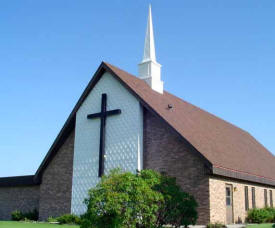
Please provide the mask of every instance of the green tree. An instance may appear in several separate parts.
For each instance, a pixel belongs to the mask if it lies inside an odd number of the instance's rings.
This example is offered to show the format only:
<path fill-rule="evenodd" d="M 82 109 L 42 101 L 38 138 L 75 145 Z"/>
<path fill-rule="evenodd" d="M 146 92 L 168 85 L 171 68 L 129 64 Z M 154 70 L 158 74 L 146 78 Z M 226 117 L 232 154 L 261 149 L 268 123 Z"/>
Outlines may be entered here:
<path fill-rule="evenodd" d="M 146 181 L 139 176 L 128 172 L 123 173 L 118 170 L 114 170 L 108 175 L 103 177 L 97 186 L 89 191 L 89 198 L 85 200 L 87 207 L 87 212 L 83 216 L 82 228 L 92 228 L 97 227 L 114 228 L 127 227 L 131 228 L 136 226 L 153 227 L 156 221 L 156 215 L 159 208 L 159 204 L 163 201 L 163 197 L 161 193 L 155 191 L 148 185 Z"/>
<path fill-rule="evenodd" d="M 89 198 L 85 200 L 88 210 L 83 216 L 82 224 L 81 228 L 94 228 L 98 227 L 102 228 L 141 227 L 151 228 L 156 227 L 161 227 L 167 223 L 176 227 L 183 225 L 196 224 L 197 214 L 196 210 L 197 204 L 194 198 L 181 190 L 180 186 L 176 184 L 176 179 L 151 170 L 143 170 L 135 175 L 129 172 L 123 173 L 117 169 L 112 171 L 109 175 L 103 177 L 97 186 L 89 191 Z"/>
<path fill-rule="evenodd" d="M 158 216 L 157 223 L 160 228 L 162 225 L 169 224 L 175 227 L 179 227 L 183 225 L 186 227 L 191 224 L 195 226 L 198 217 L 197 210 L 197 203 L 193 196 L 187 193 L 182 191 L 180 187 L 176 182 L 176 178 L 170 177 L 166 175 L 161 175 L 161 181 L 160 185 L 157 185 L 152 188 L 163 194 L 164 200 L 158 212 Z"/>

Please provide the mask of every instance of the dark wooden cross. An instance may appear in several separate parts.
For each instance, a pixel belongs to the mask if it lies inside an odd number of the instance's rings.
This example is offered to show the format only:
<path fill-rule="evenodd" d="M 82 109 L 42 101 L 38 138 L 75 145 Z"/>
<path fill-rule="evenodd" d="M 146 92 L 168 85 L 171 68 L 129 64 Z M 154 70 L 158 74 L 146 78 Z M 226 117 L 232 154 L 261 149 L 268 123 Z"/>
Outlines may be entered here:
<path fill-rule="evenodd" d="M 102 94 L 101 107 L 101 112 L 87 115 L 88 120 L 89 119 L 100 118 L 100 136 L 99 155 L 99 167 L 98 176 L 101 177 L 104 173 L 104 166 L 105 148 L 105 136 L 106 120 L 108 116 L 116 115 L 121 113 L 121 110 L 119 109 L 111 110 L 107 111 L 106 109 L 107 101 L 107 94 Z"/>

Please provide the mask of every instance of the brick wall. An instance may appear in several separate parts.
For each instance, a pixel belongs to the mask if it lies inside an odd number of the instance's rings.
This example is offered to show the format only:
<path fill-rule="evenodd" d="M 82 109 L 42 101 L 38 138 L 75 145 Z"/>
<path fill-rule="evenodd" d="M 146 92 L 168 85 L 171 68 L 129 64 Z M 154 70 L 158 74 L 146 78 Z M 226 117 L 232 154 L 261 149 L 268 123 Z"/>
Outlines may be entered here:
<path fill-rule="evenodd" d="M 208 175 L 206 175 L 204 164 L 201 158 L 197 156 L 194 148 L 186 143 L 163 121 L 153 115 L 144 109 L 144 168 L 148 169 L 152 169 L 165 172 L 169 175 L 177 178 L 177 181 L 184 191 L 191 193 L 196 199 L 199 205 L 198 209 L 199 217 L 197 224 L 207 224 L 209 221 L 209 180 Z"/>
<path fill-rule="evenodd" d="M 68 137 L 64 144 L 61 147 L 58 152 L 45 170 L 42 177 L 42 182 L 40 186 L 40 209 L 39 207 L 40 220 L 44 220 L 51 216 L 55 217 L 67 213 L 71 213 L 71 203 L 72 181 L 73 160 L 74 142 L 74 131 Z"/>
<path fill-rule="evenodd" d="M 0 220 L 10 220 L 11 218 L 11 212 L 15 210 L 19 210 L 23 212 L 27 212 L 32 210 L 36 208 L 37 210 L 39 207 L 39 186 L 22 186 L 18 187 L 1 187 L 0 190 Z"/>
<path fill-rule="evenodd" d="M 226 223 L 225 188 L 225 184 L 231 184 L 233 187 L 233 215 L 235 223 L 245 222 L 246 215 L 245 206 L 245 192 L 244 187 L 248 185 L 249 208 L 252 208 L 252 192 L 251 188 L 255 186 L 255 193 L 256 207 L 260 208 L 264 207 L 264 189 L 268 190 L 267 200 L 268 198 L 268 205 L 270 205 L 270 196 L 269 190 L 272 190 L 273 196 L 273 205 L 275 205 L 274 202 L 275 192 L 275 188 L 271 188 L 270 186 L 266 186 L 258 184 L 252 184 L 247 182 L 241 181 L 237 181 L 219 177 L 211 177 L 209 181 L 210 193 L 210 219 L 212 223 L 217 222 Z"/>

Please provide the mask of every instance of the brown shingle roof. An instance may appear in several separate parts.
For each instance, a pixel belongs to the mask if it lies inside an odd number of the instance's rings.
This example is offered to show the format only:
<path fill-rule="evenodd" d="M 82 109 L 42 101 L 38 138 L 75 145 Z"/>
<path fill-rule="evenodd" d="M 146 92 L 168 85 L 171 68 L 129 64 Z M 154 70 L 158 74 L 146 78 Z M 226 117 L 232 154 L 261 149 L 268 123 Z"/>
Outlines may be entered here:
<path fill-rule="evenodd" d="M 152 90 L 144 81 L 133 76 L 126 72 L 106 63 L 106 65 L 142 99 L 156 112 L 179 133 L 187 140 L 215 167 L 238 172 L 268 179 L 275 181 L 275 157 L 263 146 L 247 132 L 209 113 L 165 91 L 162 95 Z M 168 104 L 172 105 L 173 109 L 167 109 Z"/>
<path fill-rule="evenodd" d="M 268 184 L 275 185 L 275 157 L 263 146 L 247 132 L 179 98 L 165 91 L 162 95 L 154 91 L 142 80 L 122 70 L 107 63 L 102 63 L 83 93 L 50 149 L 37 171 L 35 175 L 35 181 L 40 183 L 42 174 L 45 169 L 51 160 L 55 155 L 69 133 L 74 128 L 75 122 L 75 115 L 78 109 L 89 93 L 105 71 L 109 72 L 115 77 L 133 94 L 140 100 L 143 105 L 151 110 L 166 122 L 180 135 L 186 140 L 193 145 L 211 166 L 213 174 L 225 176 Z M 167 109 L 168 104 L 172 105 L 173 109 Z"/>

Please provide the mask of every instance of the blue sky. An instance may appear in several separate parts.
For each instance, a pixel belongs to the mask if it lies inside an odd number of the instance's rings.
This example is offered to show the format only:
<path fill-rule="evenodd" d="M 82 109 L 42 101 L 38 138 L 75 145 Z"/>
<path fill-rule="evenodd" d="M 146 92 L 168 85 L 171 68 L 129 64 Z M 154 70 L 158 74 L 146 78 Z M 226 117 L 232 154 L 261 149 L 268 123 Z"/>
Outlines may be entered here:
<path fill-rule="evenodd" d="M 32 1 L 22 0 L 9 1 L 3 0 L 0 4 L 0 156 L 0 176 L 27 175 L 35 172 L 85 87 L 102 60 L 109 62 L 133 74 L 137 74 L 137 65 L 142 58 L 148 6 L 151 1 L 155 35 L 157 58 L 162 65 L 162 77 L 165 83 L 165 89 L 174 94 L 248 131 L 275 154 L 275 8 L 275 0 L 260 0 L 184 0 L 172 1 L 156 0 L 150 1 L 142 0 L 75 1 L 65 0 Z"/>

